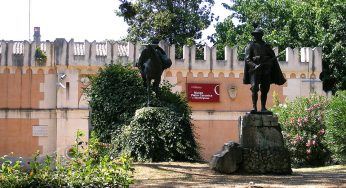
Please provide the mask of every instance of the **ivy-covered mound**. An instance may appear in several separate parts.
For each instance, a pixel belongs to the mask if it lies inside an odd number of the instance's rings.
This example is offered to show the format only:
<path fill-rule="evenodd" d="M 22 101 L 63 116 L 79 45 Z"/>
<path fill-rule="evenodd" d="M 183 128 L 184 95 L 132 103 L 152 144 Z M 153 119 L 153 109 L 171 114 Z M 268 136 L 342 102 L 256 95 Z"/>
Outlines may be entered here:
<path fill-rule="evenodd" d="M 102 142 L 110 143 L 112 139 L 113 148 L 113 152 L 117 154 L 125 151 L 131 153 L 133 158 L 138 160 L 161 161 L 192 161 L 200 159 L 199 148 L 195 140 L 190 117 L 191 111 L 184 96 L 177 93 L 171 93 L 171 85 L 164 83 L 160 86 L 160 96 L 151 96 L 151 106 L 162 107 L 155 110 L 149 110 L 135 117 L 136 110 L 146 107 L 146 89 L 143 85 L 138 71 L 129 66 L 123 66 L 119 64 L 109 65 L 99 71 L 98 75 L 91 79 L 91 87 L 87 90 L 87 94 L 90 98 L 89 104 L 92 109 L 91 118 L 93 129 Z"/>
<path fill-rule="evenodd" d="M 193 160 L 198 157 L 194 151 L 188 148 L 197 147 L 193 141 L 191 129 L 187 126 L 180 126 L 183 118 L 179 116 L 179 114 L 165 107 L 146 107 L 137 111 L 135 116 L 129 125 L 123 127 L 122 135 L 119 140 L 117 140 L 118 146 L 125 146 L 125 151 L 131 152 L 131 156 L 135 156 L 135 159 L 140 161 L 144 160 L 157 161 L 184 160 Z"/>

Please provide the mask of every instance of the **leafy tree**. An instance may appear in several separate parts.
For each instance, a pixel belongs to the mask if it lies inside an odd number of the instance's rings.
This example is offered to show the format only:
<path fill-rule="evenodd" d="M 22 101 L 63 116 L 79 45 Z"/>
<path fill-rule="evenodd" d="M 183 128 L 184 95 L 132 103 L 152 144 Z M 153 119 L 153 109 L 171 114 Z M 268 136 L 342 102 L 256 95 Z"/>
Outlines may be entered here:
<path fill-rule="evenodd" d="M 334 159 L 339 162 L 346 162 L 346 144 L 345 140 L 346 136 L 346 91 L 338 91 L 335 96 L 332 97 L 326 113 L 326 126 L 327 128 L 326 133 L 326 137 L 327 139 L 325 140 L 331 150 L 333 154 Z"/>
<path fill-rule="evenodd" d="M 346 54 L 346 47 L 344 42 L 346 38 L 346 5 L 343 0 L 300 0 L 296 1 L 286 0 L 262 0 L 258 1 L 246 0 L 230 0 L 230 4 L 223 4 L 226 9 L 232 11 L 232 14 L 222 22 L 217 24 L 216 29 L 216 33 L 209 39 L 215 42 L 219 52 L 226 45 L 233 46 L 237 45 L 239 50 L 239 54 L 242 54 L 245 46 L 252 38 L 251 31 L 255 30 L 253 26 L 255 22 L 265 30 L 265 40 L 281 49 L 288 47 L 301 47 L 305 46 L 309 47 L 320 46 L 323 48 L 323 74 L 320 76 L 324 83 L 324 89 L 334 91 L 342 89 L 346 89 L 346 64 L 345 60 Z M 240 24 L 233 24 L 236 19 Z"/>
<path fill-rule="evenodd" d="M 336 3 L 325 11 L 321 11 L 319 16 L 321 17 L 320 24 L 323 24 L 323 34 L 321 38 L 320 46 L 322 46 L 323 56 L 323 72 L 321 78 L 324 82 L 324 90 L 332 90 L 334 94 L 338 90 L 346 90 L 346 47 L 345 43 L 346 37 L 346 3 Z M 327 13 L 328 17 L 325 15 Z M 326 11 L 331 10 L 328 12 Z"/>
<path fill-rule="evenodd" d="M 214 3 L 214 0 L 158 0 L 135 0 L 137 1 L 120 0 L 121 4 L 119 7 L 119 11 L 116 11 L 117 15 L 123 17 L 129 26 L 127 40 L 134 42 L 140 41 L 149 42 L 153 40 L 165 40 L 171 44 L 176 44 L 181 45 L 193 43 L 195 39 L 200 39 L 202 35 L 201 31 L 209 26 L 215 17 L 211 12 L 211 8 Z"/>

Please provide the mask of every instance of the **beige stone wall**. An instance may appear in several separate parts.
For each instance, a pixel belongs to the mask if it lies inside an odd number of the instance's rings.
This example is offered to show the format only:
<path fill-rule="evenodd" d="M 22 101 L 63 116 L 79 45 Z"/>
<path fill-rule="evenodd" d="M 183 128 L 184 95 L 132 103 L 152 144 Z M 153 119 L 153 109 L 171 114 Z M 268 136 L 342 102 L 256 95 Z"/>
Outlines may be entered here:
<path fill-rule="evenodd" d="M 65 155 L 67 149 L 69 149 L 75 142 L 75 141 L 77 130 L 81 130 L 85 135 L 82 139 L 87 142 L 88 136 L 88 119 L 89 111 L 87 110 L 61 110 L 57 112 L 57 128 L 56 133 L 57 137 L 56 141 L 57 143 L 56 150 L 58 154 Z"/>
<path fill-rule="evenodd" d="M 86 77 L 97 73 L 98 69 L 109 63 L 133 64 L 139 57 L 140 53 L 143 48 L 140 44 L 102 43 L 94 41 L 75 42 L 72 40 L 58 39 L 52 42 L 48 41 L 37 44 L 24 41 L 0 41 L 0 155 L 13 151 L 18 155 L 29 156 L 38 149 L 44 154 L 58 153 L 63 154 L 74 142 L 75 133 L 79 129 L 87 133 L 90 125 L 88 120 L 89 110 L 87 99 L 83 93 L 83 89 L 89 86 Z M 238 118 L 251 108 L 250 93 L 249 86 L 242 84 L 244 62 L 237 59 L 237 48 L 225 47 L 225 56 L 223 60 L 216 60 L 216 48 L 205 46 L 204 51 L 204 60 L 196 60 L 196 47 L 183 46 L 183 59 L 175 59 L 175 45 L 169 46 L 161 42 L 160 44 L 172 59 L 172 67 L 164 72 L 162 78 L 172 83 L 174 92 L 186 92 L 186 83 L 215 83 L 220 84 L 220 102 L 210 103 L 189 102 L 192 109 L 192 117 L 198 141 L 202 147 L 202 156 L 207 160 L 220 149 L 224 143 L 231 140 L 239 142 Z M 286 48 L 286 60 L 279 63 L 288 82 L 281 86 L 272 85 L 269 95 L 268 106 L 272 105 L 272 92 L 278 93 L 280 101 L 287 99 L 291 100 L 298 96 L 305 96 L 312 92 L 326 95 L 322 90 L 322 84 L 318 77 L 322 70 L 321 48 Z M 34 55 L 36 46 L 40 46 L 47 56 L 47 62 L 42 67 L 35 62 Z M 228 91 L 230 87 L 236 87 L 236 97 L 230 98 Z M 61 75 L 65 75 L 64 79 L 59 79 Z M 89 139 L 87 134 L 84 139 Z M 279 49 L 275 49 L 276 54 Z M 59 83 L 65 87 L 60 87 Z"/>

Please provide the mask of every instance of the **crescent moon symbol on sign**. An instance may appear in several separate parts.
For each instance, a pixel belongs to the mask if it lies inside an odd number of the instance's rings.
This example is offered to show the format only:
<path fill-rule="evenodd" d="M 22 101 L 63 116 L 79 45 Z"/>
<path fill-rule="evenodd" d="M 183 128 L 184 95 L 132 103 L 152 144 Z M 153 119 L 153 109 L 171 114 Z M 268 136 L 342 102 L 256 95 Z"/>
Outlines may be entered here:
<path fill-rule="evenodd" d="M 216 95 L 220 95 L 219 94 L 217 91 L 217 87 L 218 89 L 219 85 L 217 85 L 214 87 L 214 91 Z"/>

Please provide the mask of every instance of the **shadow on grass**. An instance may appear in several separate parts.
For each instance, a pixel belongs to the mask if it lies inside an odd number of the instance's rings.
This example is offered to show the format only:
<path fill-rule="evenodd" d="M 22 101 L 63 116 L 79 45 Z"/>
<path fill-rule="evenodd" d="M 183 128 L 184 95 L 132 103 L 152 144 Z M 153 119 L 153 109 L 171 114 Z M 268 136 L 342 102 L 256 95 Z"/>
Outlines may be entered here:
<path fill-rule="evenodd" d="M 295 172 L 290 175 L 275 175 L 271 174 L 267 175 L 251 174 L 231 174 L 227 175 L 218 173 L 210 169 L 207 164 L 195 163 L 146 163 L 142 164 L 136 164 L 135 167 L 147 168 L 156 173 L 156 176 L 150 176 L 150 173 L 146 174 L 141 174 L 143 178 L 137 179 L 135 176 L 136 182 L 135 187 L 203 187 L 213 187 L 246 186 L 251 185 L 250 187 L 269 187 L 305 186 L 309 185 L 315 187 L 322 187 L 326 186 L 330 187 L 339 187 L 346 186 L 346 172 Z"/>

